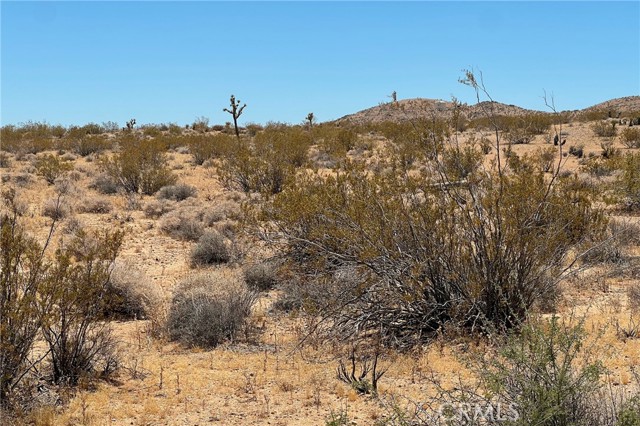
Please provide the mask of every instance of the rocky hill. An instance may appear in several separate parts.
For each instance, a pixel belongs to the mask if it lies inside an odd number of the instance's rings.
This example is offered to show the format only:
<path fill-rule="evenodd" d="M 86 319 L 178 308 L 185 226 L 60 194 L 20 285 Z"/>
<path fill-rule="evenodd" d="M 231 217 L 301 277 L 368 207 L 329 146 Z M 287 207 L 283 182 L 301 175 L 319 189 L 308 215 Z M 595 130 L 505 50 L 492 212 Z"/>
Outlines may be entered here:
<path fill-rule="evenodd" d="M 414 98 L 385 103 L 339 118 L 334 122 L 338 124 L 343 123 L 357 124 L 376 123 L 387 121 L 399 122 L 432 117 L 445 119 L 450 118 L 453 111 L 453 103 L 449 101 L 420 98 Z M 467 118 L 472 119 L 489 114 L 515 116 L 532 113 L 550 113 L 546 111 L 536 111 L 502 103 L 485 101 L 474 105 L 462 105 L 461 112 Z M 610 110 L 624 114 L 630 112 L 640 111 L 640 96 L 631 96 L 609 100 L 576 112 L 602 110 Z"/>

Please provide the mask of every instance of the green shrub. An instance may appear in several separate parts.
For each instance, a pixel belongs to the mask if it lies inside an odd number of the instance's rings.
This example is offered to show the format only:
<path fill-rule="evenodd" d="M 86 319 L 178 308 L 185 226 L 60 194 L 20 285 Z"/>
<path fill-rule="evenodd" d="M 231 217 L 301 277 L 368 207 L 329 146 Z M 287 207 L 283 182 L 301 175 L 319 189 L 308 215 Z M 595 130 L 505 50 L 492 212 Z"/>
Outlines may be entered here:
<path fill-rule="evenodd" d="M 34 165 L 37 175 L 42 177 L 51 185 L 60 177 L 65 173 L 73 169 L 73 165 L 52 154 L 46 154 L 35 159 Z"/>
<path fill-rule="evenodd" d="M 188 345 L 211 347 L 215 346 L 228 339 L 233 340 L 237 334 L 242 328 L 251 312 L 251 308 L 255 300 L 255 296 L 238 277 L 230 274 L 224 274 L 219 271 L 212 271 L 191 276 L 179 283 L 175 290 L 168 315 L 167 326 L 168 335 L 173 339 Z"/>
<path fill-rule="evenodd" d="M 100 169 L 116 182 L 127 192 L 134 193 L 140 192 L 144 194 L 151 195 L 158 191 L 161 187 L 174 184 L 177 179 L 167 165 L 168 160 L 165 153 L 166 147 L 162 142 L 154 139 L 140 139 L 131 134 L 123 136 L 120 140 L 120 151 L 111 156 L 101 158 L 99 164 Z"/>

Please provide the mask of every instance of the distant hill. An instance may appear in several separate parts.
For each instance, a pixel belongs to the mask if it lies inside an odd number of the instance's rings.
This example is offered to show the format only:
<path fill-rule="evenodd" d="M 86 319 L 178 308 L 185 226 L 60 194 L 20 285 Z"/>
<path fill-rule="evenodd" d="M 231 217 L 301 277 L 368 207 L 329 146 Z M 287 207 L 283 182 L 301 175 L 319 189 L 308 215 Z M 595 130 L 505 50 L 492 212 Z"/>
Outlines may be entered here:
<path fill-rule="evenodd" d="M 640 111 L 640 96 L 627 96 L 629 97 L 624 97 L 612 99 L 595 105 L 584 109 L 583 111 L 608 110 L 619 112 L 622 114 L 632 112 L 636 112 Z"/>
<path fill-rule="evenodd" d="M 388 121 L 396 122 L 411 121 L 421 118 L 440 118 L 445 119 L 450 118 L 453 111 L 453 103 L 449 101 L 421 98 L 412 98 L 386 103 L 351 114 L 345 116 L 335 120 L 336 124 L 346 123 L 355 124 L 377 123 Z M 489 114 L 515 116 L 533 113 L 549 113 L 549 111 L 536 111 L 502 103 L 485 101 L 474 105 L 463 105 L 461 111 L 464 116 L 471 119 Z M 640 111 L 640 95 L 614 99 L 575 112 L 599 110 L 611 110 L 623 114 L 629 112 Z"/>

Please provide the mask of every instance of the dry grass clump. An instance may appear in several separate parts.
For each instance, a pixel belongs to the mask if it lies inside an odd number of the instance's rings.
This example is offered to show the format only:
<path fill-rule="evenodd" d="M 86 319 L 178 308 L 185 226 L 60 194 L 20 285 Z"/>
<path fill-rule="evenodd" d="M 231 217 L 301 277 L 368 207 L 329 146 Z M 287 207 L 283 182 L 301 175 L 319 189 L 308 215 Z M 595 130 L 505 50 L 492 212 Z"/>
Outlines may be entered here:
<path fill-rule="evenodd" d="M 246 284 L 251 289 L 255 291 L 266 291 L 275 287 L 278 281 L 277 276 L 277 266 L 272 262 L 261 262 L 258 263 L 247 265 L 243 268 L 243 273 Z"/>
<path fill-rule="evenodd" d="M 11 157 L 9 153 L 3 151 L 1 152 L 0 153 L 0 168 L 10 168 L 11 164 Z"/>
<path fill-rule="evenodd" d="M 156 197 L 161 200 L 165 200 L 182 201 L 190 197 L 194 197 L 196 194 L 196 188 L 192 186 L 184 184 L 176 184 L 162 187 L 157 193 Z"/>
<path fill-rule="evenodd" d="M 630 148 L 628 149 L 635 148 L 640 148 L 640 129 L 636 128 L 626 128 L 621 132 L 620 137 L 621 141 L 625 147 Z"/>
<path fill-rule="evenodd" d="M 200 238 L 204 232 L 204 228 L 198 211 L 183 209 L 178 209 L 164 215 L 163 219 L 160 224 L 161 230 L 175 239 L 196 241 Z"/>
<path fill-rule="evenodd" d="M 111 202 L 107 199 L 99 197 L 89 197 L 82 200 L 77 206 L 77 211 L 81 213 L 107 214 L 111 212 L 113 208 Z"/>
<path fill-rule="evenodd" d="M 102 173 L 97 176 L 89 186 L 89 188 L 95 189 L 98 192 L 106 195 L 115 194 L 117 193 L 119 188 L 118 184 L 115 179 L 104 173 Z"/>
<path fill-rule="evenodd" d="M 213 347 L 228 339 L 233 340 L 237 334 L 241 330 L 250 314 L 252 306 L 255 300 L 255 294 L 247 289 L 246 285 L 237 274 L 225 273 L 218 271 L 211 271 L 190 276 L 180 283 L 175 290 L 169 311 L 167 323 L 167 329 L 169 337 L 190 346 Z"/>
<path fill-rule="evenodd" d="M 51 198 L 46 201 L 43 207 L 42 213 L 44 217 L 45 216 L 55 220 L 61 220 L 67 217 L 71 212 L 71 206 L 64 200 L 60 198 Z"/>
<path fill-rule="evenodd" d="M 237 219 L 241 214 L 241 210 L 240 206 L 237 202 L 230 200 L 224 200 L 213 205 L 210 209 L 206 211 L 204 218 L 204 222 L 209 226 L 211 226 L 215 223 L 222 221 L 226 219 Z"/>
<path fill-rule="evenodd" d="M 108 289 L 109 299 L 106 313 L 109 317 L 135 319 L 154 319 L 158 318 L 162 303 L 162 297 L 161 290 L 143 272 L 130 262 L 124 261 L 117 261 L 112 271 L 108 284 Z"/>
<path fill-rule="evenodd" d="M 627 293 L 629 300 L 629 306 L 632 310 L 636 311 L 640 310 L 640 283 L 634 283 L 629 286 Z"/>
<path fill-rule="evenodd" d="M 228 263 L 231 259 L 231 253 L 225 242 L 224 237 L 216 231 L 206 231 L 198 240 L 198 242 L 191 253 L 191 260 L 192 266 L 204 266 L 213 264 Z"/>
<path fill-rule="evenodd" d="M 175 207 L 175 202 L 170 200 L 166 200 L 151 200 L 146 203 L 143 207 L 143 211 L 146 217 L 151 218 L 158 218 L 173 210 Z"/>

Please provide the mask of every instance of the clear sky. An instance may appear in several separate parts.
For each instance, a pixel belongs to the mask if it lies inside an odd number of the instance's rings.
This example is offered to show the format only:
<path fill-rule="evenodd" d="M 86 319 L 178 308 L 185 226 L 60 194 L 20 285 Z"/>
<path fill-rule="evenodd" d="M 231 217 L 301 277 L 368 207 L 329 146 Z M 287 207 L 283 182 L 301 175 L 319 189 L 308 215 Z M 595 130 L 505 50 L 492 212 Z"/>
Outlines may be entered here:
<path fill-rule="evenodd" d="M 388 101 L 388 95 L 395 90 L 399 99 L 419 97 L 449 99 L 453 95 L 466 102 L 474 102 L 473 91 L 457 82 L 466 67 L 481 70 L 494 100 L 534 109 L 544 109 L 543 92 L 554 93 L 557 109 L 579 109 L 613 98 L 640 94 L 640 2 L 165 2 L 1 2 L 1 124 L 16 124 L 30 120 L 64 125 L 116 121 L 122 126 L 131 117 L 139 123 L 190 123 L 202 115 L 215 124 L 231 120 L 223 110 L 232 94 L 248 105 L 239 122 L 301 122 L 310 111 L 322 122 Z"/>

